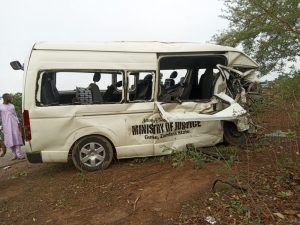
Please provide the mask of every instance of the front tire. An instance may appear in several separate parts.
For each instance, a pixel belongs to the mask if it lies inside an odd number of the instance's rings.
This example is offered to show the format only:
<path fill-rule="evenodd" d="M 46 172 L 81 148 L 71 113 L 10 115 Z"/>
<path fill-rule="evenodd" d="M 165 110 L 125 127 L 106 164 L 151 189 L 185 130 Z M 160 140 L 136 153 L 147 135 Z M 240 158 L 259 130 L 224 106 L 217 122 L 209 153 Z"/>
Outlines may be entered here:
<path fill-rule="evenodd" d="M 223 123 L 224 138 L 224 142 L 227 144 L 235 146 L 242 146 L 246 144 L 247 142 L 247 133 L 245 132 L 239 132 L 236 126 L 233 122 L 225 121 Z"/>
<path fill-rule="evenodd" d="M 99 170 L 108 168 L 112 160 L 113 156 L 113 148 L 111 144 L 105 137 L 94 135 L 88 136 L 81 139 L 74 145 L 72 152 L 72 161 L 76 168 L 82 171 L 86 171 L 91 172 Z"/>

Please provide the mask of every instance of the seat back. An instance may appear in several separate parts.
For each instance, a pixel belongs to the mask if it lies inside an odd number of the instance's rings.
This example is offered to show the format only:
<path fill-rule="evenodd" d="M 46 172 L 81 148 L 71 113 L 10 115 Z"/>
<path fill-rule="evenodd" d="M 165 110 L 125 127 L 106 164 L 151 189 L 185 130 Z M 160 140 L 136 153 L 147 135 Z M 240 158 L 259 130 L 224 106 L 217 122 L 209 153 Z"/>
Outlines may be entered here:
<path fill-rule="evenodd" d="M 169 79 L 165 79 L 164 86 L 165 89 L 167 90 L 172 88 L 175 84 L 175 83 L 174 79 L 168 78 Z"/>
<path fill-rule="evenodd" d="M 116 90 L 116 86 L 112 84 L 113 85 L 108 86 L 106 91 L 103 96 L 103 100 L 106 102 L 112 102 L 114 98 L 114 93 Z"/>
<path fill-rule="evenodd" d="M 191 94 L 193 86 L 189 83 L 193 82 L 194 77 L 197 75 L 198 71 L 197 69 L 193 69 L 190 73 L 191 73 L 190 76 L 185 77 L 184 79 L 180 81 L 180 87 L 178 88 L 180 91 L 180 99 L 185 100 L 187 100 L 191 98 Z"/>
<path fill-rule="evenodd" d="M 205 72 L 201 77 L 199 82 L 199 86 L 198 90 L 200 91 L 200 99 L 209 99 L 212 97 L 213 93 L 213 85 L 214 81 L 213 68 L 207 68 Z"/>
<path fill-rule="evenodd" d="M 135 99 L 138 100 L 149 100 L 151 99 L 152 89 L 152 76 L 151 74 L 147 74 L 144 79 L 140 81 L 139 82 L 137 86 L 136 92 L 136 96 Z"/>
<path fill-rule="evenodd" d="M 91 90 L 92 95 L 93 103 L 102 103 L 103 101 L 103 99 L 99 88 L 97 84 L 96 83 L 92 83 L 89 85 L 89 89 Z"/>
<path fill-rule="evenodd" d="M 92 83 L 89 85 L 89 89 L 91 90 L 92 95 L 93 103 L 102 103 L 103 101 L 103 99 L 99 88 L 97 84 L 95 83 L 98 82 L 99 82 L 101 78 L 101 73 L 97 72 L 95 73 L 94 74 L 93 79 L 94 83 Z"/>
<path fill-rule="evenodd" d="M 41 102 L 44 104 L 59 104 L 59 93 L 56 87 L 55 81 L 53 78 L 54 74 L 52 73 L 44 73 L 42 78 L 41 95 Z"/>

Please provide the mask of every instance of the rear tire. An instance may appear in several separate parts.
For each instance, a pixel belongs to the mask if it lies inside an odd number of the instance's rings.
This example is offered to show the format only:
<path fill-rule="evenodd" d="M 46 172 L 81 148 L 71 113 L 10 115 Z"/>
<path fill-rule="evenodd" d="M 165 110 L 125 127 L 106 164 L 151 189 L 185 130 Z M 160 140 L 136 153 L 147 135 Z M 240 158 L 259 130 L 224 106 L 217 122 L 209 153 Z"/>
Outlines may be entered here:
<path fill-rule="evenodd" d="M 245 132 L 239 132 L 236 126 L 233 122 L 225 121 L 223 123 L 224 138 L 224 142 L 227 144 L 235 146 L 242 146 L 246 144 L 247 142 L 247 133 Z"/>
<path fill-rule="evenodd" d="M 72 151 L 72 161 L 76 168 L 82 171 L 86 171 L 91 172 L 99 170 L 108 168 L 112 160 L 113 156 L 113 148 L 111 144 L 105 137 L 94 135 L 88 136 L 81 139 L 77 142 L 75 144 Z"/>

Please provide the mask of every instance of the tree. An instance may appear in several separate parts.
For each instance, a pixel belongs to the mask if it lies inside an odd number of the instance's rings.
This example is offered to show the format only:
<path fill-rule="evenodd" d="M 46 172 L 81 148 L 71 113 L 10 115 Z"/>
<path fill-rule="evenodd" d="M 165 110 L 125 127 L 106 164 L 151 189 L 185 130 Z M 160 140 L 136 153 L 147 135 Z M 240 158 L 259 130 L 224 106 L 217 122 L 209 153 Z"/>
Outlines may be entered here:
<path fill-rule="evenodd" d="M 18 116 L 18 118 L 22 118 L 22 93 L 16 92 L 18 93 L 12 94 L 13 98 L 12 104 L 15 106 L 16 112 Z"/>
<path fill-rule="evenodd" d="M 227 45 L 235 47 L 240 45 L 246 53 L 255 59 L 261 66 L 261 71 L 263 75 L 271 71 L 282 71 L 289 62 L 296 62 L 300 55 L 300 5 L 299 0 L 225 0 L 225 5 L 226 9 L 223 11 L 224 15 L 220 16 L 230 21 L 229 28 L 214 36 L 214 40 L 219 44 Z"/>

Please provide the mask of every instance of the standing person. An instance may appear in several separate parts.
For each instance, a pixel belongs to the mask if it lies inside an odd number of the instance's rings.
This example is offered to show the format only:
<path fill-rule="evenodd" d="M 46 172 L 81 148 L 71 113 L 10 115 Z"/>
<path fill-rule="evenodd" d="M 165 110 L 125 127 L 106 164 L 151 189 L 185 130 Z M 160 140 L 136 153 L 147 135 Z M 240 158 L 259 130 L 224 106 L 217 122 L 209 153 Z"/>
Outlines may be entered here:
<path fill-rule="evenodd" d="M 17 117 L 14 105 L 10 102 L 12 102 L 12 97 L 11 95 L 6 93 L 2 95 L 3 100 L 3 104 L 0 104 L 0 120 L 2 124 L 2 126 L 4 137 L 4 144 L 6 148 L 11 148 L 14 155 L 14 156 L 13 160 L 18 159 L 23 159 L 24 157 L 21 152 L 21 147 L 23 143 L 21 135 L 19 128 L 19 121 Z"/>

